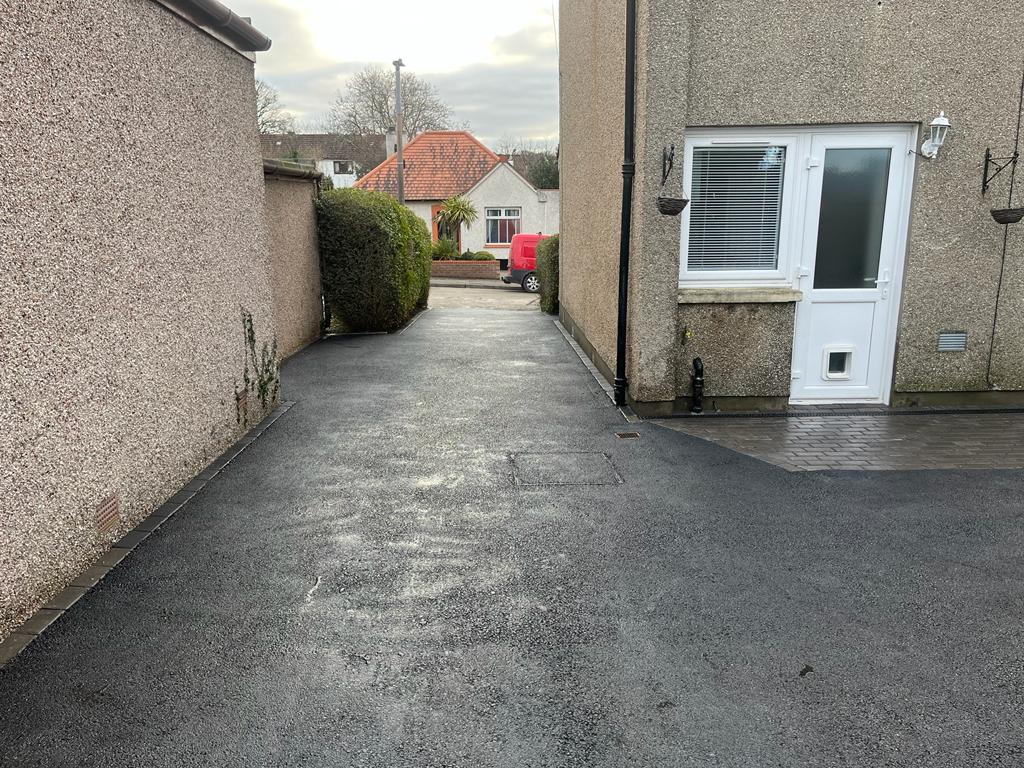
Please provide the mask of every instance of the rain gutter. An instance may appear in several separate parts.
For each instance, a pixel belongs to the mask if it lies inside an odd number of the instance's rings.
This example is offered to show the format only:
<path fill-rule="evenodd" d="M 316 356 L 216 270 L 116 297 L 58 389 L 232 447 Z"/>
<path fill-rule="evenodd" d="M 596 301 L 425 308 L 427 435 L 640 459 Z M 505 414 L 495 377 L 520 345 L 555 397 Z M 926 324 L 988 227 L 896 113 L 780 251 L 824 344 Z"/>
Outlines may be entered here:
<path fill-rule="evenodd" d="M 259 31 L 246 19 L 237 15 L 226 6 L 217 0 L 153 0 L 244 55 L 269 50 L 272 40 Z"/>

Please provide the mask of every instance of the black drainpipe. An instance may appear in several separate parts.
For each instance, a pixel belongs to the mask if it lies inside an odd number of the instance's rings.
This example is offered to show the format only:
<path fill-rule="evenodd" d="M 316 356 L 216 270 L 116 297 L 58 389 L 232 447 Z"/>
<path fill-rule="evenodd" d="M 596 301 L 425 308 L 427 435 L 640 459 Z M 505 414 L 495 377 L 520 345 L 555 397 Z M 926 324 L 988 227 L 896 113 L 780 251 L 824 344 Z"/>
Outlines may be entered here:
<path fill-rule="evenodd" d="M 625 405 L 628 382 L 626 376 L 626 348 L 628 281 L 630 250 L 632 198 L 635 169 L 635 142 L 634 138 L 635 116 L 636 0 L 626 0 L 625 78 L 624 157 L 622 168 L 623 183 L 620 236 L 618 287 L 618 305 L 615 378 L 613 384 L 615 405 Z"/>

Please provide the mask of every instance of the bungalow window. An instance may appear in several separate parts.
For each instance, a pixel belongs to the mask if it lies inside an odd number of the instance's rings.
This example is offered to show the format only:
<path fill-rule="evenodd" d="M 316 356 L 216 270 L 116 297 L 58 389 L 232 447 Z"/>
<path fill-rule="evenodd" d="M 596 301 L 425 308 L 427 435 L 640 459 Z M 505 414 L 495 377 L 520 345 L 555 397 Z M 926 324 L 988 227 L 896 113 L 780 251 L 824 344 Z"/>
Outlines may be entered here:
<path fill-rule="evenodd" d="M 521 232 L 521 208 L 486 208 L 486 236 L 487 244 L 499 245 L 511 243 L 512 237 Z"/>
<path fill-rule="evenodd" d="M 698 132 L 688 134 L 683 186 L 690 201 L 683 218 L 681 250 L 680 283 L 692 284 L 785 283 L 789 272 L 788 251 L 791 198 L 789 187 L 794 173 L 795 146 L 793 137 L 744 137 L 734 133 Z"/>
<path fill-rule="evenodd" d="M 353 173 L 353 166 L 352 161 L 333 161 L 334 174 L 339 175 L 347 175 Z"/>

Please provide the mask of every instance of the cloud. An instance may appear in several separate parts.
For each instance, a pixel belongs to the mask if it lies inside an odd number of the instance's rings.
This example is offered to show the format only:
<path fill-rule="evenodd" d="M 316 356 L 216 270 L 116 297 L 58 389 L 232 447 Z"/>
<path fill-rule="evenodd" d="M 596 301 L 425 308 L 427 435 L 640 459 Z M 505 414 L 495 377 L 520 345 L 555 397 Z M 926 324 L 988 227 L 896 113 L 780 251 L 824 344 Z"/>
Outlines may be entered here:
<path fill-rule="evenodd" d="M 494 144 L 503 137 L 539 140 L 558 140 L 558 70 L 554 39 L 551 28 L 534 25 L 496 39 L 492 45 L 493 57 L 489 62 L 427 77 L 452 107 L 458 118 L 469 122 L 475 134 L 486 143 Z"/>
<path fill-rule="evenodd" d="M 251 17 L 255 26 L 269 36 L 273 40 L 271 50 L 257 55 L 256 75 L 272 84 L 279 92 L 286 109 L 296 115 L 301 121 L 325 112 L 338 89 L 344 86 L 346 78 L 359 69 L 358 63 L 333 60 L 319 52 L 314 44 L 313 34 L 307 23 L 307 17 L 295 9 L 274 0 L 236 0 L 231 5 L 237 13 Z"/>
<path fill-rule="evenodd" d="M 557 141 L 558 123 L 558 79 L 556 41 L 546 1 L 532 0 L 532 12 L 521 14 L 523 26 L 498 36 L 484 32 L 493 27 L 492 13 L 464 18 L 459 28 L 448 14 L 436 14 L 438 30 L 419 29 L 419 37 L 432 44 L 413 50 L 414 56 L 406 58 L 413 72 L 436 86 L 459 122 L 467 121 L 477 137 L 493 146 L 503 137 Z M 327 112 L 337 92 L 344 89 L 348 77 L 369 63 L 390 63 L 393 44 L 386 33 L 394 13 L 402 11 L 403 0 L 395 0 L 387 6 L 360 5 L 359 24 L 335 25 L 334 15 L 339 6 L 333 2 L 318 5 L 317 0 L 228 0 L 235 12 L 252 18 L 255 26 L 273 39 L 272 49 L 257 56 L 257 75 L 277 88 L 286 107 L 302 121 L 309 121 Z M 444 39 L 461 35 L 467 42 L 444 43 Z M 371 60 L 367 54 L 371 52 L 380 54 L 380 60 Z M 326 46 L 325 39 L 338 43 Z M 324 32 L 337 29 L 337 35 Z"/>
<path fill-rule="evenodd" d="M 251 17 L 254 25 L 272 39 L 271 51 L 258 54 L 258 65 L 269 76 L 275 76 L 282 72 L 307 70 L 334 62 L 317 51 L 313 43 L 313 32 L 307 24 L 307 17 L 295 9 L 276 0 L 236 0 L 230 4 L 239 14 Z"/>

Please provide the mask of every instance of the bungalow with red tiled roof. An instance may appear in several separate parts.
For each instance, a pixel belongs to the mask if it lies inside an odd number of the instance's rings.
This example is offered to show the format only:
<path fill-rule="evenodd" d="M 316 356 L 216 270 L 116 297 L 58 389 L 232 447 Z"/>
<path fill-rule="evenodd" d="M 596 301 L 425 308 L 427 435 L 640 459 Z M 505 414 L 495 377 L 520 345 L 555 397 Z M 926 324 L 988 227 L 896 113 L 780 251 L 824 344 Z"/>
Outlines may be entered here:
<path fill-rule="evenodd" d="M 434 217 L 444 201 L 454 196 L 465 196 L 476 208 L 480 218 L 454 235 L 460 251 L 490 251 L 506 268 L 510 241 L 513 235 L 522 232 L 557 233 L 559 223 L 559 190 L 537 190 L 504 159 L 493 152 L 466 131 L 429 131 L 416 136 L 404 149 L 404 186 L 406 205 L 426 222 L 435 241 L 440 236 Z M 358 188 L 384 192 L 397 198 L 397 158 L 393 155 L 354 184 Z"/>

